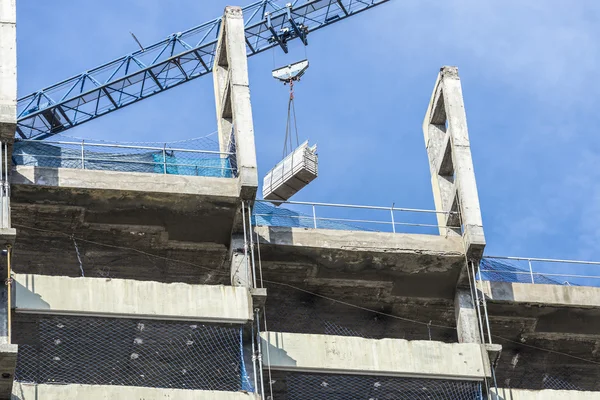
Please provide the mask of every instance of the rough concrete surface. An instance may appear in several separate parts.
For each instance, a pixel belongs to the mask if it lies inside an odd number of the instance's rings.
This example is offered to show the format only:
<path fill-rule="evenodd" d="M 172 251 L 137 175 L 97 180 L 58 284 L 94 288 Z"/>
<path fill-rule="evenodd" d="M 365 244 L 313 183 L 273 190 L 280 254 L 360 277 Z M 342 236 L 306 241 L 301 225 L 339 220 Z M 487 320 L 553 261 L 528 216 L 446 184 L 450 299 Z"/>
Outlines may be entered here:
<path fill-rule="evenodd" d="M 203 391 L 123 386 L 83 385 L 76 384 L 58 385 L 30 384 L 15 382 L 12 393 L 12 400 L 111 400 L 116 399 L 139 400 L 243 400 L 259 399 L 253 394 L 238 392 L 212 391 Z"/>
<path fill-rule="evenodd" d="M 218 42 L 216 47 L 213 68 L 213 77 L 220 147 L 221 151 L 229 151 L 229 145 L 233 131 L 236 147 L 236 160 L 239 176 L 238 180 L 240 196 L 243 199 L 254 201 L 258 185 L 257 165 L 251 104 L 247 62 L 245 30 L 242 9 L 239 7 L 227 6 L 222 19 L 223 28 L 219 32 Z"/>
<path fill-rule="evenodd" d="M 457 67 L 445 66 L 441 69 L 435 84 L 423 123 L 423 129 L 428 156 L 430 163 L 431 179 L 435 203 L 437 211 L 460 211 L 461 221 L 459 221 L 464 231 L 463 237 L 469 257 L 480 258 L 486 245 L 474 171 L 461 84 Z M 448 219 L 442 214 L 438 214 L 439 225 L 444 226 Z"/>
<path fill-rule="evenodd" d="M 212 224 L 219 224 L 219 216 L 214 220 L 205 218 L 206 212 L 191 205 L 180 211 L 175 209 L 165 202 L 153 209 L 141 207 L 143 200 L 116 198 L 112 208 L 107 201 L 101 210 L 68 205 L 27 204 L 12 202 L 12 221 L 18 232 L 13 254 L 13 270 L 18 273 L 67 276 L 76 277 L 83 274 L 87 277 L 95 277 L 146 280 L 165 282 L 183 282 L 193 284 L 230 284 L 229 267 L 225 265 L 230 237 L 227 224 L 219 229 L 213 229 Z M 233 210 L 226 206 L 223 216 L 227 220 L 226 214 L 233 217 Z M 124 217 L 122 222 L 114 221 L 120 216 Z M 0 258 L 0 263 L 5 264 L 6 258 Z"/>
<path fill-rule="evenodd" d="M 274 370 L 354 374 L 366 375 L 364 374 L 403 376 L 471 380 L 481 380 L 490 375 L 489 366 L 482 355 L 481 344 L 450 344 L 433 341 L 410 341 L 395 339 L 384 339 L 380 340 L 328 335 L 314 335 L 274 332 L 262 332 L 261 336 L 263 345 L 263 352 L 268 352 L 265 368 L 269 366 Z"/>
<path fill-rule="evenodd" d="M 570 307 L 593 308 L 600 307 L 600 288 L 595 287 L 551 285 L 523 283 L 482 281 L 483 287 L 478 282 L 478 287 L 485 295 L 489 301 L 500 302 L 509 302 L 529 304 L 535 304 L 547 306 L 561 306 Z"/>
<path fill-rule="evenodd" d="M 600 384 L 598 364 L 600 360 L 600 309 L 598 305 L 599 288 L 519 283 L 483 282 L 483 292 L 486 296 L 491 330 L 498 337 L 494 340 L 503 345 L 501 361 L 497 370 L 498 382 L 500 386 L 527 389 L 572 388 L 595 391 L 600 390 Z"/>
<path fill-rule="evenodd" d="M 461 238 L 448 238 L 431 235 L 410 235 L 370 232 L 344 232 L 319 229 L 256 227 L 260 242 L 262 270 L 269 292 L 267 303 L 267 317 L 273 330 L 317 334 L 333 334 L 344 331 L 355 336 L 378 338 L 425 339 L 431 338 L 446 342 L 456 342 L 454 299 L 457 280 L 465 264 Z M 366 307 L 384 313 L 380 314 L 359 309 L 350 305 Z M 427 327 L 428 322 L 450 328 Z M 416 324 L 401 318 L 421 321 Z M 332 298 L 341 302 L 330 301 L 326 298 Z M 284 287 L 276 282 L 291 285 Z"/>
<path fill-rule="evenodd" d="M 14 306 L 17 313 L 49 314 L 135 318 L 232 323 L 245 323 L 252 320 L 252 302 L 249 289 L 245 288 L 219 285 L 192 285 L 181 283 L 162 283 L 120 279 L 59 277 L 42 275 L 16 274 L 15 279 Z"/>
<path fill-rule="evenodd" d="M 12 143 L 15 134 L 16 124 L 17 77 L 16 33 L 16 0 L 4 0 L 0 2 L 0 107 L 0 140 Z"/>
<path fill-rule="evenodd" d="M 492 400 L 566 400 L 564 399 L 573 400 L 600 400 L 600 392 L 591 392 L 568 390 L 542 390 L 536 391 L 528 390 L 512 389 L 500 388 L 498 391 L 498 395 L 492 392 Z"/>
<path fill-rule="evenodd" d="M 27 185 L 44 186 L 77 190 L 106 190 L 132 192 L 141 192 L 149 196 L 153 193 L 176 194 L 201 196 L 238 198 L 236 178 L 226 178 L 155 174 L 131 172 L 88 170 L 65 168 L 53 168 L 29 166 L 15 166 L 11 178 L 11 185 Z"/>
<path fill-rule="evenodd" d="M 9 399 L 12 388 L 17 359 L 18 346 L 13 344 L 0 344 L 0 399 Z"/>
<path fill-rule="evenodd" d="M 390 283 L 392 295 L 410 297 L 454 299 L 456 284 L 465 264 L 463 245 L 460 238 L 431 235 L 403 234 L 298 228 L 266 227 L 260 226 L 255 228 L 260 241 L 263 268 L 269 269 L 269 274 L 286 276 L 286 281 L 301 279 L 321 282 L 325 285 L 333 285 L 337 282 L 356 287 Z"/>
<path fill-rule="evenodd" d="M 305 283 L 289 279 L 287 283 L 302 290 L 265 282 L 268 291 L 266 315 L 271 331 L 316 334 L 346 335 L 369 338 L 394 338 L 412 340 L 434 340 L 452 343 L 457 341 L 455 325 L 455 312 L 452 300 L 396 297 L 389 294 L 389 289 L 382 286 L 326 285 L 322 282 L 315 286 L 310 281 Z M 263 264 L 263 273 L 266 279 L 272 275 L 265 270 L 267 265 Z M 448 326 L 450 328 L 442 328 L 427 325 L 430 321 L 436 325 Z M 282 271 L 277 279 L 284 279 Z M 413 323 L 414 319 L 423 323 Z M 333 301 L 328 298 L 342 301 Z"/>

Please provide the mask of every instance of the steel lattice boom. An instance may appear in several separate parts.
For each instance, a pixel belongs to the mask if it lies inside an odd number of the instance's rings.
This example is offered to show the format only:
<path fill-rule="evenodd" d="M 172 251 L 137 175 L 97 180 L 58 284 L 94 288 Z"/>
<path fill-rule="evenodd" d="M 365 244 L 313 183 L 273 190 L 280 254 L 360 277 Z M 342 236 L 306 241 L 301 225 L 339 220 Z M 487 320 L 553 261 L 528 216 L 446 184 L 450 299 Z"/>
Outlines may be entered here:
<path fill-rule="evenodd" d="M 42 139 L 71 128 L 211 72 L 221 19 L 218 18 L 186 31 L 174 34 L 157 43 L 31 94 L 18 100 L 18 117 L 17 134 L 23 139 Z M 299 37 L 306 45 L 308 33 L 388 1 L 384 0 L 294 0 L 262 0 L 243 8 L 247 52 L 249 56 L 279 45 L 286 53 L 288 41 Z"/>

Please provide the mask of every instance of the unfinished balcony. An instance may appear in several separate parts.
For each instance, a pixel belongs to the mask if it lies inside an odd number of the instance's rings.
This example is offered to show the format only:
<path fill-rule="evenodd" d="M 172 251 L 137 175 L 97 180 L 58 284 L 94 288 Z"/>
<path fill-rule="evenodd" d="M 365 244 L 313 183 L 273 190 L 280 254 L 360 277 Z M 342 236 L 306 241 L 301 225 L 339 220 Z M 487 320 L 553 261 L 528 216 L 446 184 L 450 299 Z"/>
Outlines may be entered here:
<path fill-rule="evenodd" d="M 600 337 L 600 263 L 583 261 L 510 257 L 486 257 L 481 262 L 477 285 L 480 295 L 485 296 L 491 331 L 495 342 L 502 345 L 502 358 L 496 370 L 499 386 L 524 390 L 577 391 L 566 398 L 600 398 L 600 383 L 597 378 L 598 372 Z M 538 398 L 553 398 L 548 393 Z M 585 391 L 589 391 L 589 397 L 585 397 Z"/>
<path fill-rule="evenodd" d="M 210 138 L 203 138 L 167 144 L 145 143 L 108 144 L 103 142 L 63 140 L 45 141 L 16 141 L 12 155 L 11 194 L 12 224 L 18 231 L 15 253 L 16 272 L 74 276 L 85 274 L 85 267 L 94 269 L 89 275 L 148 280 L 215 283 L 226 283 L 227 279 L 205 272 L 220 268 L 225 260 L 232 233 L 243 228 L 240 213 L 242 200 L 253 199 L 256 187 L 243 182 L 237 160 L 238 151 L 232 141 L 225 151 L 220 151 L 218 142 Z M 148 260 L 143 251 L 164 257 L 164 261 Z M 190 264 L 176 266 L 169 262 L 170 257 Z M 81 238 L 76 252 L 71 236 Z M 83 262 L 84 272 L 77 270 Z"/>
<path fill-rule="evenodd" d="M 262 270 L 269 294 L 267 313 L 271 328 L 276 331 L 316 334 L 338 334 L 344 332 L 357 336 L 375 338 L 432 339 L 450 342 L 456 341 L 456 330 L 432 328 L 355 309 L 326 299 L 330 298 L 401 316 L 413 317 L 417 315 L 423 321 L 433 321 L 433 325 L 455 326 L 455 297 L 457 284 L 463 279 L 466 263 L 462 237 L 455 235 L 440 235 L 435 211 L 385 207 L 375 207 L 317 203 L 288 202 L 277 207 L 262 201 L 256 201 L 253 214 L 254 231 L 259 241 Z M 292 290 L 279 282 L 301 289 Z M 311 296 L 302 290 L 320 295 Z"/>

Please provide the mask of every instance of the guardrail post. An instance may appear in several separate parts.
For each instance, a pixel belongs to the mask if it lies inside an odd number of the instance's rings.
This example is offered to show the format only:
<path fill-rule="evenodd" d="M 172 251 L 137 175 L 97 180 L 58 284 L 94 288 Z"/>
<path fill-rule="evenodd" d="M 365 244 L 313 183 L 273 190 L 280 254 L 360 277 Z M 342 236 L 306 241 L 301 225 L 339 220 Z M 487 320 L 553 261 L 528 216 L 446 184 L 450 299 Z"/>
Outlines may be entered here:
<path fill-rule="evenodd" d="M 390 209 L 391 217 L 392 227 L 393 233 L 396 233 L 395 225 L 394 214 L 394 207 L 395 203 L 393 203 L 392 207 Z"/>
<path fill-rule="evenodd" d="M 163 147 L 163 166 L 164 174 L 167 174 L 167 170 L 166 155 L 166 142 Z"/>
<path fill-rule="evenodd" d="M 312 205 L 313 219 L 314 227 L 316 230 L 317 226 L 317 221 L 316 216 L 315 205 Z"/>
<path fill-rule="evenodd" d="M 532 264 L 530 259 L 528 259 L 529 269 L 530 271 L 531 281 L 534 285 L 535 284 L 533 272 L 532 268 Z"/>
<path fill-rule="evenodd" d="M 82 169 L 85 169 L 84 149 L 84 140 L 82 140 L 81 145 L 81 161 Z"/>

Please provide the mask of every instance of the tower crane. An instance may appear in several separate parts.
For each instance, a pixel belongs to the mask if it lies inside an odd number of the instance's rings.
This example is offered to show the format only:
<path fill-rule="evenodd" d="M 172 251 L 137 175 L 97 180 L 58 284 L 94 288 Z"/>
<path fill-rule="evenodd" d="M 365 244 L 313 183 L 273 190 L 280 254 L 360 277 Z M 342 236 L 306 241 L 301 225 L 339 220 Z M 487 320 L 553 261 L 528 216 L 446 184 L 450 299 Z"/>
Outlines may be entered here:
<path fill-rule="evenodd" d="M 220 17 L 185 31 L 169 35 L 166 39 L 57 83 L 18 99 L 18 111 L 16 135 L 23 139 L 43 139 L 72 128 L 209 73 L 212 69 L 221 21 Z M 287 54 L 289 41 L 299 38 L 306 46 L 308 33 L 327 26 L 389 1 L 384 0 L 260 0 L 243 8 L 247 54 L 251 56 L 278 45 Z"/>

